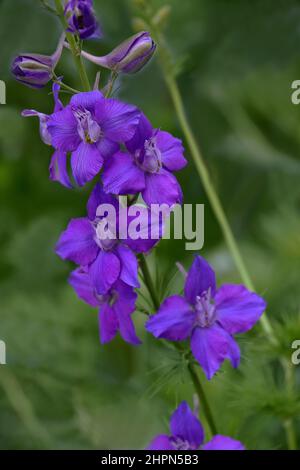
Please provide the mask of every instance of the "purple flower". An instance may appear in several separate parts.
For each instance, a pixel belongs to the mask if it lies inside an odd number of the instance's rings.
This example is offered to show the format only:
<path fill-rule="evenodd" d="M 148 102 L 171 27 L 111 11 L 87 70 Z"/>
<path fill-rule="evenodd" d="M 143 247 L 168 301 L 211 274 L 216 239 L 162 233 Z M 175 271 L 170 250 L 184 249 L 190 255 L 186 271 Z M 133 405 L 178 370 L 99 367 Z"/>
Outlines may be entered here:
<path fill-rule="evenodd" d="M 150 450 L 197 450 L 200 448 L 203 450 L 244 450 L 244 446 L 240 442 L 228 437 L 220 435 L 216 435 L 207 444 L 203 445 L 204 437 L 204 431 L 200 422 L 187 403 L 183 401 L 174 412 L 170 420 L 170 427 L 171 435 L 158 435 L 153 439 L 148 448 Z"/>
<path fill-rule="evenodd" d="M 100 339 L 102 344 L 110 342 L 119 330 L 123 339 L 129 343 L 136 345 L 141 343 L 136 335 L 134 326 L 131 315 L 134 312 L 137 295 L 132 288 L 121 281 L 116 282 L 105 295 L 98 295 L 95 290 L 87 269 L 85 268 L 79 268 L 72 272 L 70 276 L 69 281 L 79 297 L 91 306 L 99 308 L 99 317 Z"/>
<path fill-rule="evenodd" d="M 51 159 L 49 170 L 51 180 L 60 182 L 63 185 L 68 188 L 72 188 L 69 176 L 67 172 L 67 153 L 59 150 L 56 150 Z M 32 109 L 30 110 L 27 109 L 22 112 L 22 117 L 30 117 L 35 116 L 39 118 L 40 124 L 40 135 L 43 142 L 47 145 L 51 145 L 52 141 L 51 136 L 49 132 L 47 127 L 50 116 Z M 54 82 L 53 87 L 54 104 L 55 102 L 54 112 L 58 112 L 63 109 L 63 105 L 59 98 L 60 85 Z"/>
<path fill-rule="evenodd" d="M 25 53 L 20 55 L 14 59 L 11 70 L 16 80 L 32 88 L 43 88 L 52 78 L 56 66 L 60 59 L 62 53 L 65 37 L 64 33 L 60 39 L 60 40 L 56 50 L 53 55 L 50 56 L 38 54 Z"/>
<path fill-rule="evenodd" d="M 122 72 L 127 74 L 136 73 L 144 67 L 152 57 L 155 51 L 156 46 L 149 33 L 147 32 L 140 32 L 129 38 L 123 42 L 110 53 L 104 56 L 100 57 L 95 56 L 84 51 L 82 51 L 82 56 L 94 63 L 98 65 L 109 69 L 118 73 Z"/>
<path fill-rule="evenodd" d="M 215 273 L 207 262 L 201 257 L 197 255 L 190 269 L 185 282 L 184 297 L 176 295 L 170 297 L 165 300 L 156 314 L 150 318 L 145 328 L 157 338 L 163 338 L 173 341 L 181 341 L 191 337 L 191 348 L 193 355 L 203 369 L 209 381 L 227 358 L 230 360 L 233 367 L 238 367 L 240 359 L 240 350 L 232 335 L 243 333 L 251 329 L 263 313 L 266 307 L 265 301 L 258 295 L 249 291 L 243 285 L 224 285 L 216 289 Z"/>
<path fill-rule="evenodd" d="M 97 21 L 93 7 L 93 0 L 69 0 L 65 7 L 65 16 L 68 22 L 68 27 L 67 31 L 78 35 L 82 40 L 90 38 L 100 38 L 102 35 L 99 25 Z"/>
<path fill-rule="evenodd" d="M 149 121 L 142 115 L 138 127 L 134 136 L 126 144 L 128 152 L 121 151 L 112 156 L 105 164 L 103 175 L 104 190 L 109 193 L 122 195 L 127 194 L 136 194 L 141 192 L 144 200 L 148 205 L 153 204 L 166 204 L 171 205 L 182 202 L 182 192 L 179 184 L 171 172 L 181 170 L 187 163 L 183 155 L 184 150 L 181 141 L 175 138 L 169 133 L 153 128 Z"/>
<path fill-rule="evenodd" d="M 51 143 L 56 150 L 66 153 L 71 152 L 71 165 L 74 178 L 77 184 L 81 186 L 92 179 L 101 170 L 104 159 L 114 154 L 119 148 L 119 144 L 125 142 L 134 135 L 140 118 L 140 111 L 134 106 L 125 104 L 115 99 L 105 99 L 99 91 L 93 91 L 76 94 L 72 97 L 68 106 L 50 116 L 47 122 L 47 129 L 51 137 Z"/>
<path fill-rule="evenodd" d="M 119 220 L 119 209 L 118 202 L 114 197 L 103 192 L 101 185 L 97 183 L 88 202 L 88 217 L 71 220 L 66 230 L 61 235 L 56 247 L 57 254 L 63 259 L 67 259 L 81 266 L 87 266 L 90 277 L 97 293 L 104 296 L 119 279 L 131 287 L 139 287 L 138 274 L 138 265 L 136 257 L 133 251 L 148 251 L 158 240 L 131 240 L 127 237 L 123 240 L 118 238 Z M 102 204 L 103 216 L 99 212 L 99 208 Z"/>

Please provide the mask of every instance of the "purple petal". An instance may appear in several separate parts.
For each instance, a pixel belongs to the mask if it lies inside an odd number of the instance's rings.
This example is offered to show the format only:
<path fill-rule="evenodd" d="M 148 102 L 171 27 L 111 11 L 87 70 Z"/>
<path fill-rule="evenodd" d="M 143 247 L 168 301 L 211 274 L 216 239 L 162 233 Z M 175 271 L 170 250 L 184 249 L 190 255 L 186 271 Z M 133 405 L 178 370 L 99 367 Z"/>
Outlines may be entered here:
<path fill-rule="evenodd" d="M 91 221 L 94 221 L 97 215 L 97 210 L 100 205 L 104 204 L 108 204 L 112 205 L 115 209 L 117 215 L 119 207 L 117 199 L 113 196 L 104 192 L 101 184 L 97 183 L 94 188 L 90 196 L 87 204 L 87 208 L 88 216 Z"/>
<path fill-rule="evenodd" d="M 245 448 L 241 442 L 233 439 L 229 437 L 221 435 L 216 435 L 206 444 L 202 447 L 203 450 L 212 451 L 221 450 L 225 450 L 240 451 L 245 450 Z"/>
<path fill-rule="evenodd" d="M 163 165 L 170 171 L 177 171 L 183 169 L 187 165 L 187 161 L 184 157 L 184 148 L 182 144 L 181 140 L 174 137 L 169 133 L 164 131 L 157 131 L 156 138 L 157 146 L 161 152 Z"/>
<path fill-rule="evenodd" d="M 87 143 L 81 142 L 76 151 L 73 152 L 71 158 L 71 164 L 74 178 L 76 182 L 79 186 L 83 186 L 87 182 L 93 179 L 95 175 L 99 173 L 102 167 L 103 163 L 103 159 L 96 145 Z"/>
<path fill-rule="evenodd" d="M 39 118 L 39 122 L 40 126 L 39 127 L 41 140 L 47 145 L 51 145 L 52 141 L 51 136 L 48 130 L 47 126 L 49 118 L 49 116 L 43 113 L 33 110 L 26 109 L 21 112 L 22 117 L 30 117 L 34 116 Z"/>
<path fill-rule="evenodd" d="M 50 116 L 48 121 L 47 128 L 51 136 L 52 145 L 57 149 L 66 152 L 71 152 L 76 150 L 79 145 L 81 141 L 80 137 L 77 130 L 77 122 L 70 108 L 71 107 L 67 107 L 59 112 L 54 113 Z"/>
<path fill-rule="evenodd" d="M 55 83 L 54 81 L 52 88 L 53 95 L 54 99 L 54 112 L 58 112 L 63 110 L 64 108 L 64 107 L 60 99 L 59 98 L 59 94 L 61 86 L 59 83 Z"/>
<path fill-rule="evenodd" d="M 212 297 L 214 296 L 216 288 L 216 283 L 215 274 L 212 268 L 206 260 L 200 256 L 196 256 L 190 269 L 187 276 L 185 284 L 185 297 L 190 303 L 194 305 L 196 300 L 196 297 L 199 296 L 210 289 Z"/>
<path fill-rule="evenodd" d="M 107 304 L 104 304 L 99 311 L 99 328 L 100 340 L 102 344 L 108 343 L 116 336 L 119 326 L 118 319 L 114 309 Z"/>
<path fill-rule="evenodd" d="M 137 259 L 134 253 L 127 247 L 121 244 L 115 250 L 117 255 L 121 262 L 121 268 L 120 279 L 128 285 L 137 288 L 141 286 L 138 280 L 138 264 Z"/>
<path fill-rule="evenodd" d="M 62 259 L 66 259 L 74 262 L 77 264 L 84 266 L 89 264 L 95 260 L 99 249 L 94 240 L 94 231 L 89 220 L 86 218 L 79 218 L 77 219 L 72 219 L 69 224 L 66 230 L 62 233 L 56 246 L 56 252 Z"/>
<path fill-rule="evenodd" d="M 73 96 L 72 97 L 70 101 L 70 105 L 75 107 L 76 108 L 83 108 L 91 112 L 94 112 L 96 106 L 100 106 L 102 103 L 104 99 L 102 94 L 99 90 L 96 90 L 92 91 L 79 93 Z"/>
<path fill-rule="evenodd" d="M 122 313 L 118 312 L 118 317 L 119 323 L 120 333 L 123 339 L 127 342 L 133 345 L 137 345 L 141 344 L 141 340 L 137 337 L 132 319 L 130 315 L 123 315 Z"/>
<path fill-rule="evenodd" d="M 99 142 L 97 142 L 97 146 L 100 153 L 104 160 L 109 158 L 119 151 L 120 147 L 118 143 L 113 142 L 108 139 L 104 138 L 101 138 Z"/>
<path fill-rule="evenodd" d="M 90 277 L 85 269 L 79 268 L 72 272 L 69 278 L 69 284 L 73 287 L 79 298 L 83 300 L 88 304 L 94 307 L 99 306 L 99 302 L 96 297 L 94 293 L 94 289 L 92 285 Z"/>
<path fill-rule="evenodd" d="M 170 426 L 171 431 L 172 435 L 181 439 L 188 442 L 191 449 L 198 449 L 202 443 L 204 438 L 204 431 L 202 426 L 200 422 L 194 414 L 188 405 L 184 400 L 178 407 L 171 417 Z"/>
<path fill-rule="evenodd" d="M 149 206 L 152 204 L 166 204 L 170 206 L 178 203 L 182 204 L 182 192 L 179 184 L 175 177 L 169 172 L 163 169 L 158 173 L 147 173 L 145 177 L 146 183 L 146 187 L 142 194 L 143 199 Z"/>
<path fill-rule="evenodd" d="M 153 132 L 153 128 L 151 124 L 144 114 L 141 114 L 141 115 L 138 126 L 137 127 L 134 135 L 130 141 L 126 142 L 126 146 L 128 150 L 131 154 L 134 154 L 136 150 L 141 150 L 144 146 L 145 140 L 149 139 L 152 136 Z"/>
<path fill-rule="evenodd" d="M 100 251 L 96 259 L 90 267 L 90 273 L 93 284 L 98 294 L 103 295 L 107 293 L 111 287 L 118 279 L 120 274 L 120 262 L 118 258 L 115 254 L 108 252 Z"/>
<path fill-rule="evenodd" d="M 105 137 L 115 142 L 121 143 L 127 141 L 132 138 L 136 130 L 136 128 L 139 122 L 140 115 L 140 111 L 134 106 L 123 103 L 115 99 L 104 99 L 96 109 L 96 119 L 104 133 Z"/>
<path fill-rule="evenodd" d="M 209 381 L 219 369 L 221 365 L 227 358 L 231 360 L 233 367 L 237 367 L 239 360 L 239 351 L 237 345 L 232 338 L 221 326 L 215 324 L 206 328 L 196 327 L 192 333 L 191 344 L 192 353 L 203 369 Z"/>
<path fill-rule="evenodd" d="M 166 299 L 161 306 L 157 314 L 151 316 L 146 325 L 146 330 L 158 338 L 164 338 L 173 341 L 181 341 L 190 336 L 195 318 L 195 314 L 184 298 L 175 295 Z"/>
<path fill-rule="evenodd" d="M 163 226 L 160 216 L 155 217 L 154 211 L 151 212 L 148 207 L 146 207 L 140 204 L 134 204 L 128 208 L 128 212 L 127 219 L 124 218 L 124 222 L 128 219 L 128 230 L 124 229 L 123 233 L 127 235 L 125 242 L 131 249 L 137 253 L 148 253 L 157 243 L 162 238 L 163 230 Z M 120 230 L 122 230 L 123 217 L 120 217 Z M 133 236 L 137 230 L 139 237 Z M 134 231 L 132 225 L 134 222 Z"/>
<path fill-rule="evenodd" d="M 231 334 L 243 333 L 251 329 L 259 319 L 265 310 L 266 308 L 266 303 L 263 298 L 262 298 L 255 293 L 251 292 L 241 285 L 223 285 L 216 293 L 215 298 L 218 320 L 224 328 Z"/>
<path fill-rule="evenodd" d="M 105 163 L 102 179 L 103 179 L 104 190 L 108 193 L 121 195 L 134 194 L 138 193 L 145 188 L 145 179 L 144 172 L 136 166 L 132 158 L 129 154 L 122 152 L 118 152 Z"/>
<path fill-rule="evenodd" d="M 158 435 L 153 439 L 147 448 L 147 450 L 175 450 L 175 448 L 172 443 L 170 437 L 166 435 Z"/>
<path fill-rule="evenodd" d="M 117 296 L 114 305 L 115 310 L 119 312 L 117 314 L 127 316 L 133 313 L 136 309 L 136 305 L 137 295 L 133 288 L 129 286 L 122 281 L 119 280 L 114 284 L 113 289 L 117 294 Z"/>
<path fill-rule="evenodd" d="M 52 181 L 56 181 L 61 183 L 64 186 L 68 188 L 72 188 L 72 186 L 67 170 L 67 153 L 63 152 L 57 150 L 53 155 L 51 159 L 49 170 L 50 174 L 50 178 Z"/>

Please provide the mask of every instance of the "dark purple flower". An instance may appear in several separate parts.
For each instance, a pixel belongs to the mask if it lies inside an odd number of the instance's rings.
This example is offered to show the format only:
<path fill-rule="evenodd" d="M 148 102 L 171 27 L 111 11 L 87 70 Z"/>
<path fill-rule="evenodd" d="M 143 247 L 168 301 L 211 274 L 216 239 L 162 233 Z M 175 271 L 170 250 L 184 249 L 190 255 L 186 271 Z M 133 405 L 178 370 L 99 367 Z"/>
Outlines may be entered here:
<path fill-rule="evenodd" d="M 204 437 L 204 433 L 202 425 L 187 403 L 183 401 L 174 412 L 170 420 L 170 435 L 159 435 L 155 437 L 149 445 L 148 450 L 198 450 L 199 448 L 203 450 L 244 450 L 244 446 L 240 442 L 228 437 L 220 435 L 216 435 L 207 444 L 203 445 Z"/>
<path fill-rule="evenodd" d="M 78 35 L 82 40 L 90 38 L 100 38 L 102 35 L 93 7 L 93 0 L 69 0 L 65 7 L 65 16 L 68 22 L 68 27 L 67 31 Z"/>
<path fill-rule="evenodd" d="M 88 217 L 71 220 L 66 230 L 62 234 L 56 246 L 56 252 L 63 259 L 67 259 L 81 266 L 88 266 L 89 275 L 97 293 L 101 295 L 106 294 L 119 279 L 131 287 L 139 287 L 138 274 L 138 263 L 133 250 L 142 252 L 150 250 L 158 240 L 130 240 L 129 238 L 119 239 L 119 207 L 118 202 L 113 196 L 105 194 L 100 184 L 96 184 L 88 202 Z M 99 207 L 102 207 L 102 213 L 99 212 Z"/>
<path fill-rule="evenodd" d="M 181 141 L 170 134 L 153 128 L 149 121 L 142 115 L 138 127 L 134 136 L 126 144 L 128 152 L 121 151 L 112 156 L 105 164 L 103 175 L 104 190 L 109 193 L 122 195 L 127 194 L 136 194 L 141 192 L 144 200 L 148 205 L 153 204 L 166 204 L 170 206 L 174 204 L 182 202 L 182 192 L 179 184 L 174 176 L 171 172 L 181 170 L 187 163 L 183 155 L 184 150 Z"/>
<path fill-rule="evenodd" d="M 32 54 L 28 53 L 22 54 L 15 58 L 13 62 L 11 71 L 15 78 L 20 82 L 32 88 L 42 88 L 52 79 L 55 68 L 60 59 L 62 53 L 65 37 L 64 33 L 60 39 L 60 40 L 56 50 L 53 55 L 50 56 L 38 54 Z"/>
<path fill-rule="evenodd" d="M 137 295 L 132 288 L 123 282 L 119 281 L 112 285 L 105 295 L 99 295 L 95 290 L 87 269 L 82 267 L 72 272 L 70 276 L 69 281 L 79 297 L 91 306 L 99 308 L 99 317 L 100 339 L 102 344 L 110 342 L 119 330 L 123 339 L 129 343 L 136 345 L 141 343 L 136 335 L 134 326 L 131 315 L 135 310 L 135 306 Z"/>
<path fill-rule="evenodd" d="M 123 42 L 110 53 L 104 56 L 100 57 L 95 56 L 84 51 L 82 51 L 82 56 L 94 63 L 98 65 L 109 69 L 115 72 L 120 73 L 120 72 L 128 74 L 136 73 L 144 67 L 152 57 L 156 49 L 156 45 L 148 32 L 140 32 L 129 38 Z"/>
<path fill-rule="evenodd" d="M 51 159 L 49 170 L 51 180 L 60 182 L 63 185 L 68 188 L 73 188 L 67 171 L 67 153 L 59 150 L 56 150 Z M 49 115 L 42 113 L 32 109 L 30 110 L 27 109 L 22 112 L 22 117 L 30 117 L 35 116 L 39 118 L 40 124 L 40 135 L 43 142 L 47 145 L 51 145 L 52 141 L 47 125 L 49 120 Z M 53 87 L 53 93 L 55 105 L 54 108 L 54 112 L 58 112 L 63 109 L 63 105 L 59 98 L 60 85 L 54 82 Z"/>
<path fill-rule="evenodd" d="M 133 137 L 140 118 L 140 111 L 134 106 L 125 104 L 115 99 L 105 99 L 99 91 L 92 91 L 77 94 L 72 97 L 69 104 L 62 110 L 51 115 L 47 122 L 47 129 L 51 137 L 51 143 L 55 149 L 66 153 L 71 152 L 71 165 L 74 178 L 77 184 L 81 186 L 92 179 L 101 169 L 105 158 L 109 157 L 119 149 L 119 144 L 124 142 Z"/>
<path fill-rule="evenodd" d="M 215 273 L 207 262 L 202 257 L 196 256 L 185 281 L 184 297 L 176 295 L 170 297 L 165 300 L 157 313 L 148 320 L 146 327 L 155 337 L 163 338 L 173 341 L 181 341 L 190 337 L 192 353 L 203 369 L 208 379 L 210 380 L 226 358 L 230 360 L 233 367 L 238 367 L 240 359 L 240 350 L 232 335 L 243 333 L 251 329 L 263 313 L 266 307 L 265 301 L 255 293 L 248 291 L 243 285 L 224 285 L 216 289 Z"/>

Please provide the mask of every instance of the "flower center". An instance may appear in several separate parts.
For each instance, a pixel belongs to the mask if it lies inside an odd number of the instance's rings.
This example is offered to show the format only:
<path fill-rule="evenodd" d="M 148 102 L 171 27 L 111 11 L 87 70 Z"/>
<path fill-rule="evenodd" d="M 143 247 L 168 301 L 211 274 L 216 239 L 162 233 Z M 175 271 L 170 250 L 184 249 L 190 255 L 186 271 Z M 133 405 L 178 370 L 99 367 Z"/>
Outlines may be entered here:
<path fill-rule="evenodd" d="M 77 129 L 80 136 L 83 141 L 90 144 L 95 143 L 101 138 L 103 134 L 100 127 L 97 122 L 93 118 L 91 112 L 82 107 L 77 108 L 73 108 L 72 110 L 75 117 L 77 121 Z"/>
<path fill-rule="evenodd" d="M 94 228 L 95 232 L 95 241 L 100 248 L 104 251 L 109 251 L 116 245 L 118 241 L 117 239 L 114 225 L 111 223 L 107 217 L 100 219 L 96 219 L 93 223 Z"/>
<path fill-rule="evenodd" d="M 102 295 L 98 294 L 95 290 L 94 293 L 95 297 L 96 297 L 100 304 L 105 304 L 103 303 L 109 304 L 110 307 L 112 307 L 118 299 L 119 295 L 117 291 L 113 290 L 108 293 L 109 294 Z"/>
<path fill-rule="evenodd" d="M 213 299 L 211 295 L 211 289 L 208 289 L 208 291 L 203 293 L 201 296 L 197 296 L 195 304 L 196 318 L 196 325 L 203 328 L 211 326 L 216 320 L 216 308 Z"/>
<path fill-rule="evenodd" d="M 181 437 L 174 437 L 170 439 L 172 440 L 171 441 L 176 450 L 190 450 L 192 449 L 188 441 L 180 438 Z"/>
<path fill-rule="evenodd" d="M 145 141 L 143 150 L 137 152 L 136 157 L 137 164 L 146 172 L 153 173 L 158 173 L 162 167 L 162 160 L 161 153 L 157 145 L 155 136 L 154 136 Z"/>

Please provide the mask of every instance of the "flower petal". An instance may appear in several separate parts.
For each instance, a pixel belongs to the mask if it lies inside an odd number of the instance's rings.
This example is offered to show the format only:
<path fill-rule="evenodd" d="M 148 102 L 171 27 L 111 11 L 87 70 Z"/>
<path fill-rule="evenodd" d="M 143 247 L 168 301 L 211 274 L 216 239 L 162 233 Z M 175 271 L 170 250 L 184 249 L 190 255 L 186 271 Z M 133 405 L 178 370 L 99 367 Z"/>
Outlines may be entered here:
<path fill-rule="evenodd" d="M 212 451 L 221 450 L 225 450 L 240 451 L 245 450 L 245 448 L 241 442 L 226 436 L 220 435 L 215 435 L 209 442 L 202 447 L 203 450 Z"/>
<path fill-rule="evenodd" d="M 118 152 L 120 148 L 119 144 L 116 143 L 110 140 L 105 138 L 101 138 L 97 143 L 97 147 L 100 153 L 104 160 L 109 158 L 113 155 Z"/>
<path fill-rule="evenodd" d="M 266 308 L 266 301 L 255 293 L 251 292 L 242 285 L 223 285 L 216 293 L 215 297 L 218 320 L 226 331 L 231 334 L 236 334 L 243 333 L 251 329 L 259 319 L 265 310 Z"/>
<path fill-rule="evenodd" d="M 109 204 L 113 206 L 115 210 L 117 215 L 119 208 L 118 202 L 116 198 L 110 194 L 105 193 L 101 184 L 97 183 L 94 188 L 90 196 L 87 204 L 87 208 L 88 216 L 91 221 L 94 221 L 97 215 L 97 210 L 100 205 L 105 204 Z"/>
<path fill-rule="evenodd" d="M 87 218 L 80 218 L 76 219 L 72 219 L 69 224 L 66 230 L 62 233 L 56 246 L 56 252 L 62 259 L 72 261 L 80 265 L 84 266 L 89 264 L 95 260 L 99 249 L 94 240 L 94 232 L 90 222 Z"/>
<path fill-rule="evenodd" d="M 134 194 L 138 193 L 145 188 L 145 179 L 144 172 L 136 166 L 132 158 L 129 154 L 122 152 L 118 152 L 105 162 L 102 178 L 105 192 L 115 194 L 121 195 Z"/>
<path fill-rule="evenodd" d="M 133 137 L 140 119 L 140 111 L 134 106 L 123 103 L 121 101 L 114 99 L 104 99 L 96 109 L 96 119 L 104 133 L 105 137 L 115 142 L 123 143 L 129 140 Z"/>
<path fill-rule="evenodd" d="M 103 163 L 103 159 L 96 145 L 87 143 L 81 142 L 76 151 L 73 152 L 71 158 L 71 164 L 74 178 L 76 182 L 79 186 L 83 186 L 87 182 L 93 179 L 95 175 L 99 173 L 102 167 Z"/>
<path fill-rule="evenodd" d="M 73 95 L 70 101 L 70 105 L 76 108 L 83 108 L 91 112 L 94 112 L 96 106 L 101 105 L 101 104 L 104 99 L 103 95 L 102 94 L 99 90 L 93 90 L 95 91 L 84 92 Z"/>
<path fill-rule="evenodd" d="M 233 367 L 237 367 L 239 365 L 240 357 L 240 353 L 238 345 L 234 340 L 221 326 L 215 324 L 207 328 L 196 327 L 192 333 L 191 344 L 192 353 L 203 369 L 209 381 L 219 369 L 225 359 L 229 359 Z"/>
<path fill-rule="evenodd" d="M 98 318 L 99 320 L 99 328 L 100 340 L 102 344 L 110 342 L 116 335 L 119 327 L 118 320 L 117 316 L 113 308 L 108 305 L 109 304 L 104 304 L 99 310 L 99 314 Z"/>
<path fill-rule="evenodd" d="M 192 304 L 195 305 L 196 297 L 199 296 L 210 289 L 211 291 L 211 295 L 214 296 L 216 288 L 216 281 L 215 274 L 212 268 L 206 260 L 200 256 L 196 256 L 190 269 L 187 276 L 185 284 L 185 290 L 184 290 L 186 299 Z"/>
<path fill-rule="evenodd" d="M 137 288 L 141 286 L 138 280 L 138 264 L 137 259 L 135 255 L 131 250 L 131 249 L 121 244 L 115 250 L 117 255 L 121 262 L 121 268 L 120 279 L 128 285 Z"/>
<path fill-rule="evenodd" d="M 161 152 L 163 165 L 170 171 L 177 171 L 183 169 L 187 165 L 187 161 L 184 157 L 184 148 L 180 139 L 173 137 L 170 133 L 163 131 L 157 131 L 156 138 L 157 146 Z"/>
<path fill-rule="evenodd" d="M 81 268 L 78 268 L 70 274 L 69 281 L 70 284 L 73 288 L 77 294 L 79 298 L 83 300 L 88 304 L 94 307 L 99 306 L 99 302 L 96 297 L 94 293 L 94 289 L 92 285 L 90 277 L 85 269 Z"/>
<path fill-rule="evenodd" d="M 133 345 L 137 345 L 142 344 L 140 340 L 137 336 L 135 330 L 134 324 L 130 315 L 123 315 L 119 310 L 118 313 L 115 308 L 116 313 L 117 313 L 118 317 L 120 332 L 121 335 L 124 340 L 129 343 Z"/>
<path fill-rule="evenodd" d="M 111 287 L 118 279 L 120 274 L 120 262 L 118 258 L 115 254 L 108 252 L 100 251 L 96 259 L 90 267 L 90 273 L 93 284 L 98 294 L 103 295 L 107 293 Z"/>
<path fill-rule="evenodd" d="M 137 127 L 134 135 L 130 141 L 126 142 L 126 146 L 128 150 L 131 154 L 134 154 L 136 150 L 141 150 L 144 146 L 145 140 L 149 139 L 152 136 L 153 132 L 153 128 L 151 124 L 144 114 L 142 113 Z"/>
<path fill-rule="evenodd" d="M 68 188 L 73 188 L 67 171 L 67 154 L 58 150 L 52 156 L 49 168 L 50 176 L 50 180 L 60 182 L 64 186 Z"/>
<path fill-rule="evenodd" d="M 71 107 L 67 107 L 61 111 L 54 113 L 50 116 L 48 121 L 47 126 L 48 131 L 51 136 L 51 142 L 54 148 L 66 152 L 72 152 L 76 150 L 79 145 L 81 141 L 80 137 L 77 130 L 77 122 L 70 108 Z"/>
<path fill-rule="evenodd" d="M 147 450 L 175 450 L 175 448 L 172 443 L 170 437 L 166 435 L 158 435 L 153 439 L 147 448 Z"/>
<path fill-rule="evenodd" d="M 175 295 L 165 300 L 156 314 L 150 317 L 150 318 L 146 324 L 146 330 L 158 338 L 164 338 L 173 341 L 178 341 L 185 340 L 191 333 L 193 325 L 195 319 L 195 315 L 190 306 L 183 297 Z"/>
<path fill-rule="evenodd" d="M 170 423 L 170 427 L 172 435 L 181 439 L 188 442 L 191 449 L 198 449 L 202 443 L 204 438 L 204 431 L 202 426 L 200 422 L 194 414 L 187 403 L 188 402 L 183 401 L 178 407 L 175 411 L 171 417 Z"/>
<path fill-rule="evenodd" d="M 167 171 L 163 169 L 158 173 L 146 173 L 145 178 L 146 183 L 146 187 L 142 193 L 142 196 L 147 205 L 156 204 L 166 204 L 170 206 L 178 203 L 182 204 L 182 193 L 181 188 L 177 180 L 174 175 Z"/>

